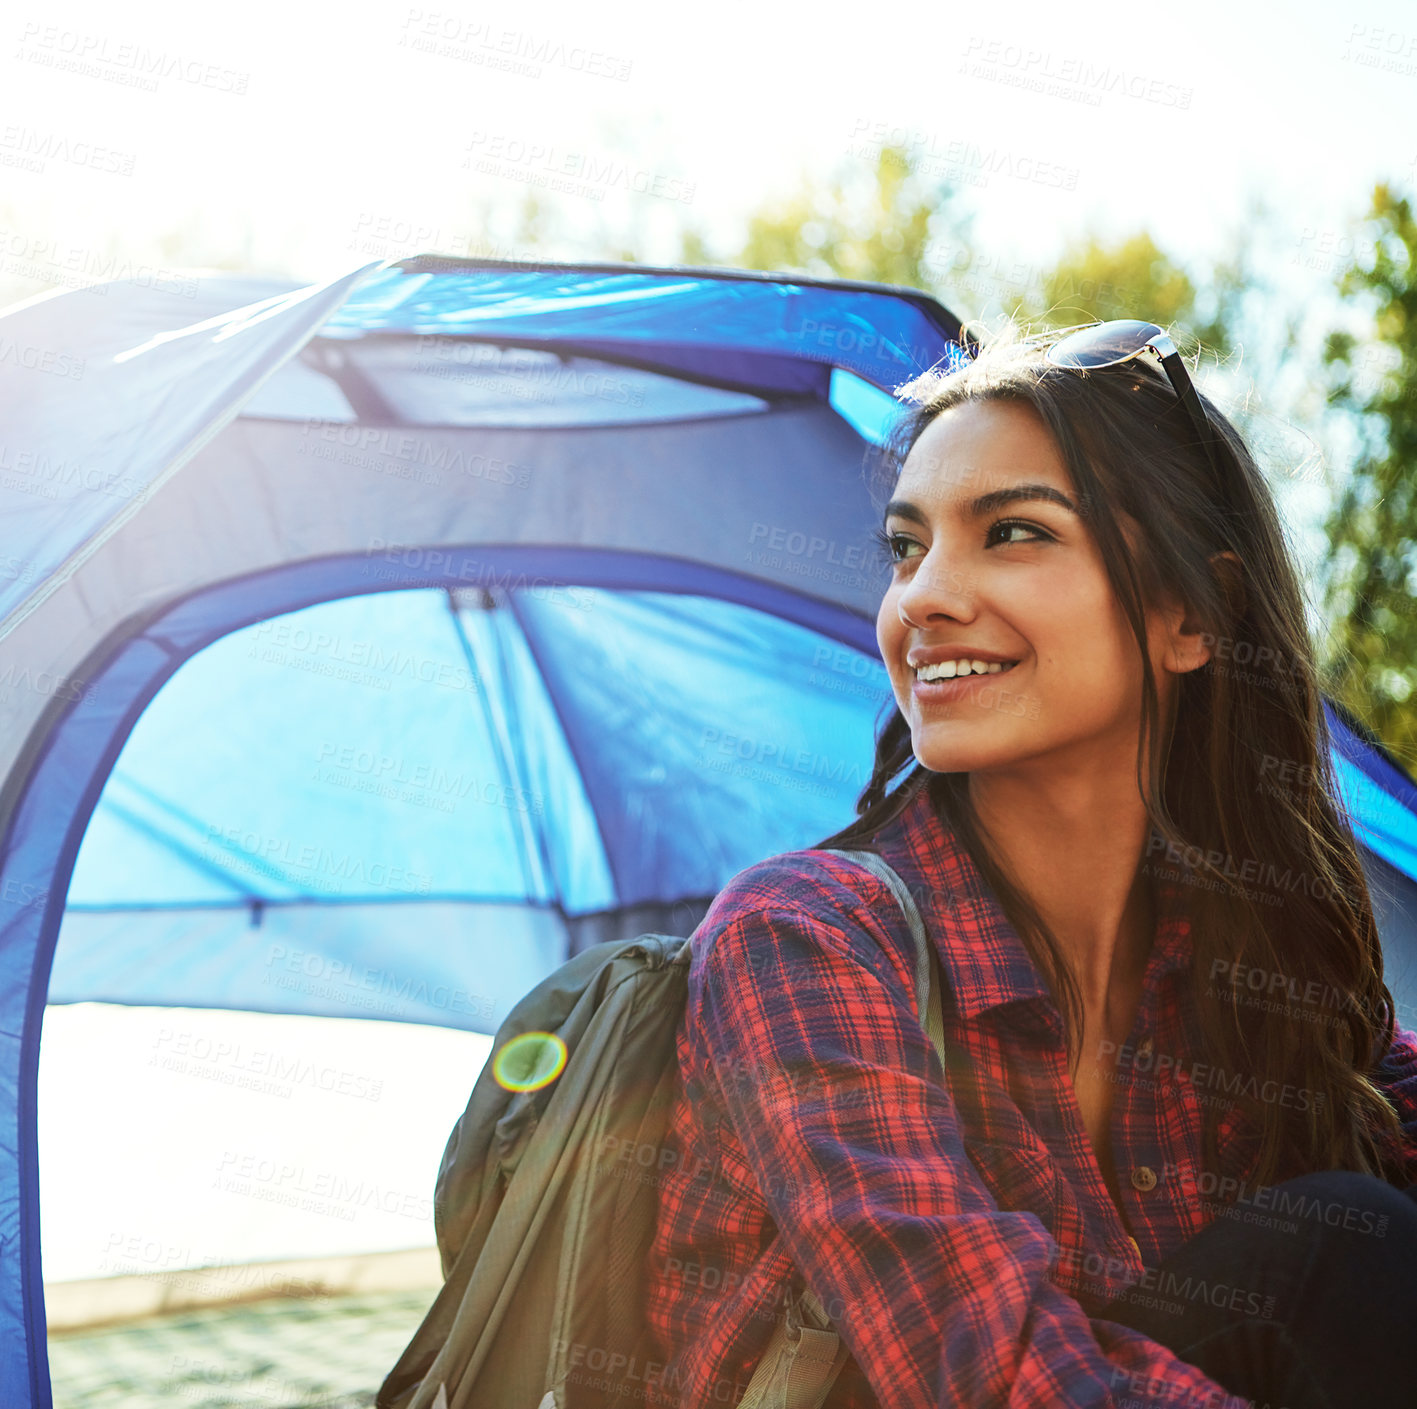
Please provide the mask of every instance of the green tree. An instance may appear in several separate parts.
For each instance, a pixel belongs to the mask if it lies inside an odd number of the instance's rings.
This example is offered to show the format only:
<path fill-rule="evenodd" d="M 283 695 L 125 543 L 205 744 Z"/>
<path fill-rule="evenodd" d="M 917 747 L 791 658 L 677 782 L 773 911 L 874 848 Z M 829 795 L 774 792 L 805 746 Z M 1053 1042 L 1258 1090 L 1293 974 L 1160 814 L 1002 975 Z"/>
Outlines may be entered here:
<path fill-rule="evenodd" d="M 1355 247 L 1356 258 L 1339 279 L 1339 291 L 1366 311 L 1370 325 L 1359 331 L 1340 329 L 1330 334 L 1324 354 L 1330 377 L 1329 404 L 1351 415 L 1357 440 L 1352 471 L 1324 525 L 1328 541 L 1326 609 L 1331 635 L 1325 661 L 1326 689 L 1350 708 L 1410 767 L 1417 754 L 1417 589 L 1417 225 L 1410 200 L 1383 183 L 1376 186 Z"/>
<path fill-rule="evenodd" d="M 1040 287 L 1020 300 L 1020 309 L 1031 321 L 1059 327 L 1097 319 L 1144 317 L 1165 327 L 1190 315 L 1196 301 L 1196 288 L 1189 276 L 1159 249 L 1151 235 L 1142 230 L 1110 245 L 1092 234 L 1072 242 L 1040 280 Z"/>
<path fill-rule="evenodd" d="M 946 180 L 928 175 L 908 147 L 879 147 L 873 166 L 858 166 L 823 183 L 804 179 L 795 193 L 752 214 L 741 246 L 719 262 L 738 267 L 897 284 L 929 291 L 966 320 L 1000 312 L 1040 328 L 1061 327 L 1095 318 L 1139 316 L 1177 328 L 1189 350 L 1197 342 L 1220 357 L 1230 350 L 1229 325 L 1244 274 L 1238 253 L 1194 279 L 1143 230 L 1111 244 L 1089 233 L 1040 271 L 973 247 L 971 212 Z M 693 227 L 681 232 L 681 262 L 693 264 L 714 262 L 705 237 Z"/>
<path fill-rule="evenodd" d="M 938 287 L 938 242 L 946 228 L 952 240 L 960 238 L 970 219 L 947 180 L 927 174 L 907 148 L 887 145 L 880 147 L 870 168 L 850 167 L 821 182 L 804 177 L 795 193 L 751 215 L 742 246 L 725 261 L 735 267 L 894 284 L 935 292 Z M 712 263 L 704 235 L 691 227 L 681 236 L 681 260 L 685 263 Z"/>
<path fill-rule="evenodd" d="M 1055 263 L 1043 270 L 1032 287 L 1022 291 L 1008 312 L 1038 329 L 1062 328 L 1097 319 L 1142 318 L 1171 330 L 1179 348 L 1190 358 L 1201 351 L 1218 360 L 1231 354 L 1239 311 L 1239 296 L 1249 273 L 1243 245 L 1193 275 L 1162 249 L 1148 231 L 1142 230 L 1110 242 L 1090 233 L 1068 244 Z"/>

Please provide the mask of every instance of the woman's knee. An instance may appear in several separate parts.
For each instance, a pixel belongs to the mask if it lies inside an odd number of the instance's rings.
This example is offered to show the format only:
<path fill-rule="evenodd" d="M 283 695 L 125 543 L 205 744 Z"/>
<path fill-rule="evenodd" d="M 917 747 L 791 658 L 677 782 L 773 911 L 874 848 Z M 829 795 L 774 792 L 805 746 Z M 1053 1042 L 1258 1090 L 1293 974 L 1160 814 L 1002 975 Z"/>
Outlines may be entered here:
<path fill-rule="evenodd" d="M 1314 1266 L 1321 1265 L 1323 1276 L 1348 1286 L 1371 1274 L 1386 1282 L 1394 1270 L 1410 1280 L 1409 1268 L 1417 1261 L 1417 1201 L 1379 1178 L 1351 1171 L 1316 1171 L 1270 1185 L 1242 1190 L 1234 1203 L 1194 1239 L 1191 1250 L 1180 1254 L 1183 1261 L 1221 1270 L 1254 1289 L 1288 1300 L 1299 1287 L 1311 1283 Z"/>
<path fill-rule="evenodd" d="M 1277 1294 L 1276 1317 L 1285 1321 L 1294 1340 L 1314 1356 L 1351 1357 L 1355 1346 L 1368 1344 L 1375 1312 L 1404 1325 L 1417 1311 L 1417 1283 L 1411 1272 L 1417 1257 L 1417 1203 L 1402 1190 L 1377 1177 L 1350 1171 L 1322 1171 L 1299 1176 L 1273 1186 L 1275 1214 L 1295 1236 L 1283 1240 L 1308 1249 L 1303 1272 Z M 1381 1355 L 1394 1363 L 1376 1375 L 1379 1383 L 1399 1383 L 1389 1376 L 1406 1372 L 1406 1347 L 1399 1353 L 1382 1348 Z M 1364 1354 L 1379 1354 L 1371 1345 Z M 1350 1402 L 1375 1402 L 1360 1397 Z"/>
<path fill-rule="evenodd" d="M 1300 1175 L 1259 1191 L 1254 1198 L 1256 1206 L 1262 1205 L 1279 1226 L 1289 1225 L 1294 1232 L 1303 1227 L 1384 1238 L 1390 1235 L 1417 1240 L 1417 1200 L 1377 1176 L 1346 1170 L 1327 1170 Z"/>

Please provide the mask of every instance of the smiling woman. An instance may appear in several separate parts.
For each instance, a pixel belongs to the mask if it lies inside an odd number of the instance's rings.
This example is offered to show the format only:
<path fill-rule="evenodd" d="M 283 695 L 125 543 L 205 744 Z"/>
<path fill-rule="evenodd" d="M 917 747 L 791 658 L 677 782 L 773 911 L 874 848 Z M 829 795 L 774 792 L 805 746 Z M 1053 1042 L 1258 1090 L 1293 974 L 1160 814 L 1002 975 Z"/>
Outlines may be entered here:
<path fill-rule="evenodd" d="M 714 902 L 696 939 L 652 1260 L 650 1321 L 682 1404 L 747 1382 L 795 1281 L 815 1296 L 812 1356 L 850 1351 L 814 1406 L 1213 1404 L 1384 1405 L 1410 1401 L 1399 1346 L 1363 1337 L 1364 1317 L 1417 1314 L 1417 1039 L 1397 1025 L 1364 871 L 1336 788 L 1298 578 L 1264 476 L 1227 418 L 1139 358 L 1090 370 L 1061 366 L 1011 330 L 960 371 L 921 378 L 900 393 L 911 406 L 884 446 L 881 544 L 891 564 L 876 627 L 894 699 L 852 824 L 809 849 L 772 857 L 739 873 Z M 826 850 L 875 849 L 914 895 L 944 978 L 942 1041 L 933 1044 L 916 1015 L 913 938 L 888 886 Z M 1265 974 L 1265 1002 L 1227 975 Z M 1268 787 L 1282 760 L 1294 786 Z"/>

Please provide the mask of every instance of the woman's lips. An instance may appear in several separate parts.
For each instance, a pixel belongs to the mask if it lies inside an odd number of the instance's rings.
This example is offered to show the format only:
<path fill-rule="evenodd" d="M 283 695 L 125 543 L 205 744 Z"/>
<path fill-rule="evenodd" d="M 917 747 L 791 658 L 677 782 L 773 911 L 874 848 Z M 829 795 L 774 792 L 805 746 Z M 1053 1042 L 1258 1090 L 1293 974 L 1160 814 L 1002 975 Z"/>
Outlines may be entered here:
<path fill-rule="evenodd" d="M 1012 676 L 1019 668 L 1019 662 L 1012 666 L 997 672 L 978 674 L 971 672 L 968 676 L 929 681 L 923 681 L 917 678 L 913 681 L 912 694 L 922 703 L 945 703 L 964 698 L 972 691 L 979 687 L 999 680 L 1005 676 Z"/>

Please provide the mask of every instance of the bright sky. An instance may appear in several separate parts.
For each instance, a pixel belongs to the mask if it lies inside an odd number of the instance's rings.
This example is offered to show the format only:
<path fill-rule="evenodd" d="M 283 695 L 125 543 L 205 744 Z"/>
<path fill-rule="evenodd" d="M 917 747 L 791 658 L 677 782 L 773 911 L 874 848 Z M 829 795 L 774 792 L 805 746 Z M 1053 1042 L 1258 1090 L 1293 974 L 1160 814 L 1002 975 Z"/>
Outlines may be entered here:
<path fill-rule="evenodd" d="M 969 193 L 976 244 L 1001 272 L 1051 259 L 1067 235 L 1148 230 L 1183 262 L 1215 252 L 1258 192 L 1283 221 L 1278 257 L 1297 280 L 1327 286 L 1350 252 L 1350 224 L 1379 178 L 1412 188 L 1417 165 L 1417 10 L 1393 0 L 1263 6 L 1197 0 L 1180 8 L 1090 3 L 897 9 L 810 7 L 773 0 L 684 11 L 657 4 L 396 3 L 245 0 L 238 6 L 19 0 L 0 24 L 0 291 L 22 280 L 95 277 L 111 244 L 150 253 L 169 235 L 168 268 L 242 252 L 249 266 L 326 277 L 371 260 L 429 250 L 509 255 L 471 221 L 481 202 L 503 212 L 539 183 L 561 182 L 585 234 L 564 256 L 605 257 L 600 222 L 641 225 L 650 259 L 675 260 L 679 225 L 693 221 L 726 249 L 752 207 L 796 188 L 800 173 L 864 165 L 881 140 L 904 140 Z M 121 1018 L 88 1004 L 48 1020 L 42 1080 L 45 1237 L 50 1277 L 101 1275 L 115 1231 L 152 1235 L 200 1260 L 241 1249 L 258 1258 L 429 1241 L 432 1225 L 313 1215 L 301 1225 L 256 1193 L 215 1190 L 211 1179 L 230 1150 L 260 1150 L 307 1167 L 364 1168 L 398 1188 L 429 1195 L 443 1144 L 481 1062 L 462 1037 L 367 1022 L 297 1034 L 292 1021 L 213 1014 Z M 388 1084 L 351 1123 L 345 1096 L 244 1094 L 201 1068 L 149 1068 L 178 1020 L 189 1036 L 298 1046 Z M 97 1203 L 90 1150 L 103 1149 L 106 1193 Z"/>
<path fill-rule="evenodd" d="M 644 1 L 591 8 L 570 4 L 245 1 L 239 6 L 173 6 L 167 1 L 20 3 L 6 17 L 0 61 L 0 204 L 6 265 L 78 260 L 120 231 L 131 243 L 183 231 L 172 262 L 246 246 L 254 262 L 320 275 L 374 257 L 477 242 L 468 220 L 479 198 L 503 208 L 537 180 L 567 182 L 593 254 L 598 216 L 631 216 L 651 234 L 652 258 L 674 258 L 676 225 L 688 217 L 730 242 L 746 209 L 794 186 L 804 166 L 825 173 L 890 135 L 903 136 L 970 193 L 980 246 L 999 259 L 1045 260 L 1068 232 L 1147 228 L 1183 260 L 1216 246 L 1255 190 L 1269 195 L 1289 225 L 1293 256 L 1333 258 L 1375 178 L 1411 183 L 1417 166 L 1417 12 L 1396 0 L 1258 6 L 1197 0 L 1179 10 L 1111 4 L 1024 4 L 860 12 L 848 30 L 832 8 L 811 11 L 776 0 L 682 12 Z"/>

